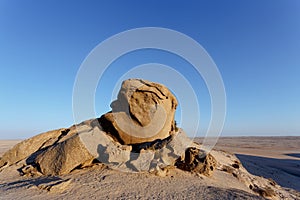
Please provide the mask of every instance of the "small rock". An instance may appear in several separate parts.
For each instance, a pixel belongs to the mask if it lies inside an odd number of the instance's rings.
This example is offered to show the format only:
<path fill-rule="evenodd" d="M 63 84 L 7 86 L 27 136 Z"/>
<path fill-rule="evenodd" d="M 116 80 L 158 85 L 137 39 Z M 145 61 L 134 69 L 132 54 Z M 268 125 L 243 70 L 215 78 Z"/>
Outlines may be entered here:
<path fill-rule="evenodd" d="M 163 169 L 158 166 L 157 166 L 154 171 L 154 173 L 156 176 L 165 177 L 167 176 L 168 170 L 167 169 Z"/>
<path fill-rule="evenodd" d="M 39 188 L 39 189 L 48 191 L 53 192 L 62 192 L 67 189 L 70 184 L 71 184 L 72 180 L 70 179 L 66 180 L 64 180 L 52 181 L 47 183 L 43 183 L 36 186 Z"/>

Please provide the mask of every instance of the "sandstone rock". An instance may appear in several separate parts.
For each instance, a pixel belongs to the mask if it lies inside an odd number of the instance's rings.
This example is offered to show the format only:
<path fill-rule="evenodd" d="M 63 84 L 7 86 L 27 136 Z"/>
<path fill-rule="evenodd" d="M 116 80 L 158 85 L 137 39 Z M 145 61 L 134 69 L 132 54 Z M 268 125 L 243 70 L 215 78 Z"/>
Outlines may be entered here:
<path fill-rule="evenodd" d="M 174 165 L 175 161 L 177 160 L 179 156 L 176 156 L 173 152 L 173 151 L 167 148 L 162 148 L 162 149 L 157 152 L 156 151 L 155 157 L 158 158 L 158 165 L 162 167 L 165 167 L 170 165 Z"/>
<path fill-rule="evenodd" d="M 167 144 L 167 148 L 171 149 L 173 153 L 176 157 L 178 157 L 182 156 L 185 152 L 185 150 L 189 147 L 195 147 L 199 149 L 200 147 L 200 146 L 193 142 L 182 129 L 178 129 L 180 130 L 174 134 L 171 141 Z"/>
<path fill-rule="evenodd" d="M 119 92 L 117 100 L 111 103 L 112 111 L 104 115 L 100 118 L 100 122 L 104 129 L 111 134 L 123 144 L 133 144 L 153 141 L 157 139 L 164 139 L 171 135 L 175 132 L 174 114 L 177 105 L 177 101 L 173 94 L 164 86 L 156 83 L 137 79 L 130 79 L 123 82 L 121 89 Z"/>
<path fill-rule="evenodd" d="M 41 175 L 60 175 L 69 173 L 75 169 L 91 166 L 95 159 L 109 167 L 115 169 L 130 172 L 132 171 L 139 172 L 151 171 L 151 169 L 163 169 L 169 166 L 174 166 L 176 161 L 180 158 L 184 159 L 186 153 L 185 149 L 192 146 L 196 146 L 181 129 L 172 135 L 164 139 L 158 139 L 151 142 L 147 142 L 133 145 L 122 145 L 97 126 L 90 125 L 96 120 L 88 120 L 90 121 L 81 123 L 75 127 L 73 126 L 68 129 L 62 129 L 39 135 L 20 143 L 5 155 L 10 155 L 11 163 L 16 162 L 25 158 L 27 164 L 18 170 L 21 174 L 30 176 Z M 31 144 L 34 146 L 28 146 L 29 151 L 22 154 L 14 154 L 13 152 L 25 151 L 26 147 Z M 185 170 L 197 171 L 200 166 L 196 167 L 185 168 Z M 207 166 L 205 169 L 202 173 L 206 173 Z"/>
<path fill-rule="evenodd" d="M 36 152 L 52 145 L 56 143 L 69 132 L 69 129 L 57 129 L 59 130 L 55 130 L 40 134 L 33 137 L 25 140 L 17 144 L 11 149 L 4 154 L 0 160 L 0 168 L 4 166 L 5 165 L 10 165 L 18 162 L 29 157 Z"/>
<path fill-rule="evenodd" d="M 31 165 L 24 165 L 24 166 L 18 169 L 20 175 L 23 176 L 28 176 L 30 177 L 39 176 L 43 174 L 39 172 L 36 168 Z"/>
<path fill-rule="evenodd" d="M 80 134 L 79 135 L 81 139 L 81 140 L 85 146 L 91 154 L 95 158 L 99 161 L 108 165 L 109 166 L 114 167 L 112 166 L 117 166 L 130 160 L 130 155 L 132 148 L 131 146 L 127 145 L 122 145 L 115 141 L 107 134 L 103 131 L 98 128 L 99 127 L 94 127 L 93 129 L 88 132 L 84 132 Z"/>
<path fill-rule="evenodd" d="M 207 154 L 203 151 L 194 147 L 190 147 L 186 149 L 184 159 L 178 159 L 176 163 L 175 162 L 176 167 L 183 170 L 202 174 L 208 176 L 212 175 L 212 172 L 215 170 L 217 163 L 215 159 L 212 155 L 208 154 Z"/>
<path fill-rule="evenodd" d="M 97 127 L 93 128 L 87 125 L 83 124 L 77 128 L 77 134 L 70 138 L 53 146 L 50 147 L 36 156 L 34 163 L 44 175 L 57 175 L 66 174 L 70 172 L 76 168 L 90 165 L 94 159 L 96 159 L 101 162 L 113 168 L 122 164 L 130 160 L 130 154 L 132 147 L 127 145 L 122 145 L 116 142 L 108 135 Z"/>
<path fill-rule="evenodd" d="M 136 171 L 149 171 L 151 163 L 154 157 L 154 154 L 155 152 L 151 150 L 143 150 L 138 154 L 138 158 L 137 159 L 130 162 L 135 168 Z"/>
<path fill-rule="evenodd" d="M 201 147 L 200 146 L 194 143 L 186 134 L 182 129 L 178 129 L 180 130 L 173 135 L 172 134 L 172 138 L 166 145 L 166 146 L 160 149 L 156 152 L 156 158 L 159 158 L 159 164 L 161 167 L 172 166 L 174 165 L 178 158 L 184 157 L 185 152 L 188 147 L 195 147 L 199 149 Z"/>
<path fill-rule="evenodd" d="M 89 152 L 81 141 L 79 136 L 75 135 L 67 140 L 52 146 L 38 155 L 35 159 L 35 164 L 38 165 L 39 170 L 45 175 L 57 175 L 66 174 L 70 172 L 77 167 L 84 164 L 84 163 L 89 161 L 94 158 Z"/>
<path fill-rule="evenodd" d="M 166 138 L 161 140 L 162 139 L 157 139 L 152 142 L 146 142 L 137 144 L 133 144 L 132 147 L 133 152 L 139 153 L 142 150 L 152 150 L 154 151 L 159 150 L 166 146 L 172 139 L 172 137 L 170 136 Z"/>
<path fill-rule="evenodd" d="M 167 176 L 168 172 L 168 170 L 160 167 L 158 166 L 156 166 L 155 170 L 151 173 L 153 173 L 158 176 L 163 177 Z"/>
<path fill-rule="evenodd" d="M 200 148 L 199 145 L 195 144 L 185 133 L 181 128 L 179 131 L 173 134 L 170 138 L 163 140 L 157 140 L 153 142 L 148 142 L 136 145 L 132 145 L 134 150 L 141 150 L 136 153 L 131 153 L 134 155 L 138 155 L 138 158 L 133 160 L 130 162 L 136 169 L 136 171 L 147 171 L 151 168 L 155 169 L 158 167 L 161 169 L 165 168 L 169 166 L 174 166 L 177 160 L 182 157 L 184 158 L 185 152 L 188 147 L 195 147 Z"/>
<path fill-rule="evenodd" d="M 58 179 L 59 180 L 55 180 L 43 183 L 43 182 L 39 184 L 36 185 L 36 187 L 42 190 L 44 190 L 48 192 L 62 192 L 66 190 L 72 182 L 72 179 L 68 179 L 64 180 Z"/>

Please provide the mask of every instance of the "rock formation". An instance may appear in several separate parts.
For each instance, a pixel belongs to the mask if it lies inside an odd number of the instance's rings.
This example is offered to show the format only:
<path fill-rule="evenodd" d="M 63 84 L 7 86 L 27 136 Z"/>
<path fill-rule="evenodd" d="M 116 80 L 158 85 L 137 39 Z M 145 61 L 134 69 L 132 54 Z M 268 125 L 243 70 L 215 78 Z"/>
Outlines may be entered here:
<path fill-rule="evenodd" d="M 209 176 L 213 170 L 213 163 L 209 164 L 211 156 L 205 156 L 200 159 L 195 159 L 197 166 L 188 168 L 185 162 L 178 164 L 180 160 L 186 160 L 186 148 L 191 147 L 199 150 L 199 145 L 194 144 L 187 136 L 182 129 L 175 129 L 174 117 L 177 104 L 177 100 L 174 96 L 165 86 L 144 80 L 130 79 L 123 82 L 117 98 L 111 105 L 112 111 L 103 115 L 98 119 L 89 120 L 73 126 L 67 129 L 61 129 L 41 134 L 20 143 L 3 155 L 0 161 L 0 167 L 8 166 L 21 161 L 25 161 L 24 166 L 18 170 L 24 174 L 35 174 L 40 173 L 46 175 L 60 175 L 70 173 L 72 170 L 92 165 L 95 162 L 101 162 L 111 168 L 126 171 L 132 171 L 136 172 L 147 171 L 161 172 L 163 169 L 176 164 L 182 169 L 204 174 Z M 198 158 L 196 154 L 194 158 Z"/>
<path fill-rule="evenodd" d="M 123 82 L 118 98 L 111 105 L 112 111 L 107 113 L 96 119 L 91 119 L 65 129 L 60 129 L 40 134 L 21 142 L 5 153 L 0 159 L 0 171 L 10 166 L 21 166 L 18 170 L 21 175 L 35 176 L 50 175 L 61 175 L 68 174 L 75 170 L 93 166 L 97 163 L 101 163 L 109 168 L 130 172 L 149 172 L 161 176 L 166 176 L 169 168 L 173 167 L 199 175 L 211 176 L 215 170 L 230 174 L 248 187 L 255 193 L 267 198 L 289 196 L 275 182 L 249 174 L 235 156 L 219 151 L 205 152 L 200 149 L 200 145 L 193 142 L 182 129 L 175 127 L 174 117 L 177 101 L 173 94 L 163 85 L 142 80 L 132 79 Z M 64 184 L 69 184 L 68 180 Z M 50 186 L 54 188 L 55 184 Z"/>

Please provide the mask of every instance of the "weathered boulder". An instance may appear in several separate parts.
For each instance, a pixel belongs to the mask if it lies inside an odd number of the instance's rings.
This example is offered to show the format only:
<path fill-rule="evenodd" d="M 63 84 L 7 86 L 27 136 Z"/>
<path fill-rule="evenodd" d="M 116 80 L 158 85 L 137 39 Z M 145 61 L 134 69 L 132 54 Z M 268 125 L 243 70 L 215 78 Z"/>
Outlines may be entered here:
<path fill-rule="evenodd" d="M 135 145 L 122 145 L 105 132 L 96 126 L 94 127 L 84 124 L 80 125 L 77 125 L 77 133 L 71 137 L 45 149 L 42 151 L 37 152 L 31 163 L 32 164 L 37 167 L 40 172 L 45 175 L 56 175 L 67 174 L 76 168 L 89 165 L 95 159 L 111 168 L 126 171 L 144 172 L 148 171 L 152 168 L 174 166 L 177 159 L 183 156 L 187 147 L 195 145 L 187 136 L 183 130 L 181 129 L 171 136 L 164 140 L 159 139 L 152 142 L 148 142 Z"/>
<path fill-rule="evenodd" d="M 130 160 L 130 155 L 132 148 L 131 146 L 127 145 L 122 145 L 116 141 L 107 134 L 102 130 L 99 129 L 99 127 L 94 127 L 93 129 L 88 132 L 84 132 L 78 135 L 81 139 L 81 141 L 85 146 L 85 147 L 93 156 L 95 158 L 100 162 L 104 163 L 110 166 L 114 165 L 118 165 L 117 166 Z"/>
<path fill-rule="evenodd" d="M 38 155 L 35 159 L 35 164 L 38 165 L 39 170 L 45 175 L 57 175 L 66 174 L 70 172 L 78 166 L 83 165 L 87 162 L 91 162 L 94 158 L 85 147 L 82 143 L 77 134 L 71 138 L 62 142 L 52 146 Z"/>
<path fill-rule="evenodd" d="M 36 152 L 42 149 L 52 145 L 56 143 L 64 136 L 69 133 L 70 129 L 59 129 L 40 134 L 33 137 L 25 140 L 21 142 L 16 145 L 2 156 L 0 160 L 0 168 L 6 165 L 8 166 L 15 163 L 27 158 Z"/>
<path fill-rule="evenodd" d="M 139 79 L 130 79 L 123 82 L 121 89 L 119 92 L 117 100 L 111 103 L 112 111 L 103 115 L 100 119 L 101 126 L 108 132 L 111 134 L 123 144 L 132 144 L 150 142 L 159 139 L 163 139 L 175 133 L 175 129 L 174 116 L 177 104 L 177 101 L 174 95 L 163 85 Z"/>
<path fill-rule="evenodd" d="M 142 150 L 138 155 L 137 159 L 131 161 L 130 164 L 135 167 L 134 168 L 133 170 L 138 171 L 149 171 L 152 160 L 154 159 L 155 151 L 149 150 Z"/>
<path fill-rule="evenodd" d="M 178 158 L 183 157 L 184 157 L 185 151 L 188 147 L 195 147 L 200 148 L 199 145 L 195 144 L 186 134 L 182 129 L 179 129 L 176 133 L 172 135 L 172 137 L 163 147 L 158 149 L 156 152 L 155 156 L 158 160 L 158 164 L 162 167 L 171 166 L 173 166 Z"/>
<path fill-rule="evenodd" d="M 184 158 L 185 154 L 187 148 L 192 147 L 200 148 L 200 146 L 194 143 L 186 134 L 182 129 L 178 129 L 180 130 L 170 137 L 164 140 L 157 140 L 153 142 L 149 143 L 148 142 L 137 145 L 133 145 L 133 150 L 139 149 L 137 151 L 131 152 L 131 157 L 129 162 L 128 169 L 132 169 L 132 171 L 148 171 L 154 168 L 156 172 L 158 167 L 162 169 L 170 166 L 174 166 L 178 159 Z M 130 167 L 133 166 L 133 168 Z"/>
<path fill-rule="evenodd" d="M 80 125 L 77 129 L 77 133 L 70 138 L 54 145 L 46 149 L 42 152 L 37 155 L 34 159 L 33 164 L 37 166 L 41 173 L 45 175 L 59 175 L 66 174 L 77 168 L 91 165 L 94 159 L 96 159 L 100 162 L 106 164 L 111 167 L 117 166 L 130 160 L 130 156 L 131 146 L 123 145 L 116 142 L 108 135 L 97 127 L 92 127 L 85 125 Z"/>
<path fill-rule="evenodd" d="M 180 169 L 201 174 L 208 176 L 212 175 L 212 174 L 216 167 L 217 163 L 216 159 L 210 154 L 205 154 L 207 153 L 195 147 L 190 147 L 186 149 L 184 157 L 179 158 L 174 165 Z"/>

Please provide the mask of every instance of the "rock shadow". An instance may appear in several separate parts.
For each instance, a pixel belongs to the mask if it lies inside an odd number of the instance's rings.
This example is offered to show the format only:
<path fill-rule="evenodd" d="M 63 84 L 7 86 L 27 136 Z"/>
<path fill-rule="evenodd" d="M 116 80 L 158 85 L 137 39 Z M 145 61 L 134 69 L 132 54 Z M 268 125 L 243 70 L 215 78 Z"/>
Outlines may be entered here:
<path fill-rule="evenodd" d="M 53 183 L 58 183 L 63 181 L 64 180 L 58 177 L 50 176 L 48 177 L 42 177 L 29 179 L 21 180 L 16 181 L 7 183 L 0 184 L 0 188 L 3 187 L 7 189 L 5 190 L 15 189 L 24 187 L 28 188 L 31 186 L 36 186 L 38 187 L 39 185 Z"/>
<path fill-rule="evenodd" d="M 300 153 L 291 153 L 287 154 L 283 154 L 291 157 L 293 157 L 300 158 Z"/>
<path fill-rule="evenodd" d="M 300 160 L 290 159 L 280 159 L 263 157 L 246 155 L 240 154 L 236 154 L 237 158 L 241 161 L 244 167 L 252 174 L 266 178 L 270 178 L 277 182 L 281 186 L 294 189 L 300 191 Z"/>

